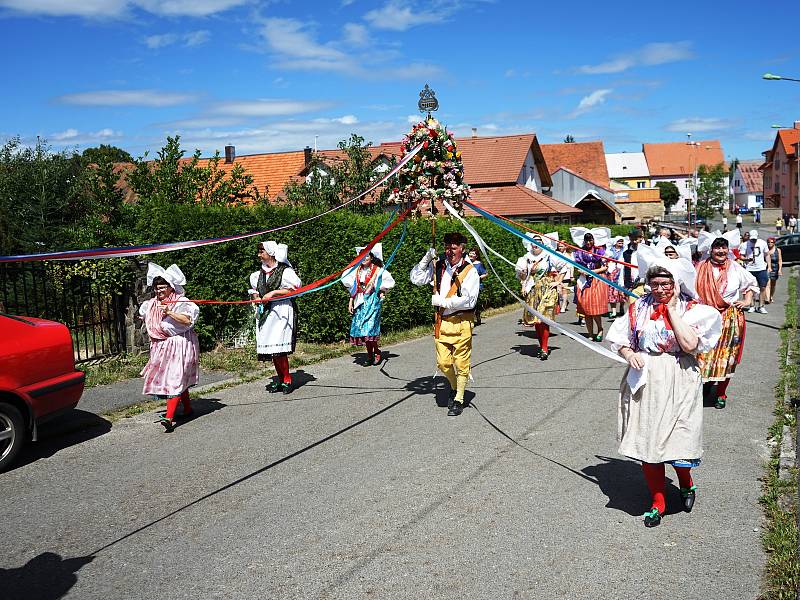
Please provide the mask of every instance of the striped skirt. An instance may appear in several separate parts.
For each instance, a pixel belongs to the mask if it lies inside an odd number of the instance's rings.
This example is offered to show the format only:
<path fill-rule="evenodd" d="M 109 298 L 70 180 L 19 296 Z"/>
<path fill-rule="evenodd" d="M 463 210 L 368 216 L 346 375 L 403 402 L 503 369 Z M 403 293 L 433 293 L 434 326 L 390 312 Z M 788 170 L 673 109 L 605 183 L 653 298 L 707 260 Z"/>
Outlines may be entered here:
<path fill-rule="evenodd" d="M 732 306 L 730 306 L 721 313 L 722 321 L 722 334 L 717 344 L 712 350 L 697 355 L 698 361 L 703 382 L 724 381 L 733 375 L 737 365 L 741 362 L 746 330 L 746 323 L 743 311 Z"/>
<path fill-rule="evenodd" d="M 588 283 L 585 275 L 580 276 L 576 288 L 576 309 L 581 314 L 589 316 L 593 316 L 602 315 L 608 312 L 608 294 L 609 286 L 596 278 L 591 278 Z"/>

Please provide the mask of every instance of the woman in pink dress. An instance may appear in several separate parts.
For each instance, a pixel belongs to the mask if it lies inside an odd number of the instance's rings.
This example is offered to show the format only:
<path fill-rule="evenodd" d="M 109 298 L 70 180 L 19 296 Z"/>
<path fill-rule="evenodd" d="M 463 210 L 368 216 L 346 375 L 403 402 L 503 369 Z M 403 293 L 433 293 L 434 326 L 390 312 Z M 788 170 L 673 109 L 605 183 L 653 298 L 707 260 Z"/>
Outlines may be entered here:
<path fill-rule="evenodd" d="M 147 284 L 153 288 L 154 297 L 140 305 L 139 314 L 144 320 L 150 340 L 150 357 L 141 374 L 144 378 L 143 394 L 152 395 L 167 402 L 166 414 L 159 420 L 167 433 L 175 429 L 175 414 L 178 404 L 182 402 L 184 418 L 192 413 L 188 389 L 198 383 L 199 342 L 193 327 L 199 315 L 199 307 L 184 296 L 185 277 L 175 263 L 166 270 L 154 263 L 148 263 Z"/>

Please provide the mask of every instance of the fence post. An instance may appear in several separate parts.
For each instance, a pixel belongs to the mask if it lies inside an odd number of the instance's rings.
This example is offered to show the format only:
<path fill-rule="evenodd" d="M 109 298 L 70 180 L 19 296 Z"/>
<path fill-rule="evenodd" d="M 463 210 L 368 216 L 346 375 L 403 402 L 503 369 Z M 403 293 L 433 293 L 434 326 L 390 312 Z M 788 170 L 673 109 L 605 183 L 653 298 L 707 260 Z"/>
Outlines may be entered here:
<path fill-rule="evenodd" d="M 126 351 L 133 353 L 146 352 L 149 348 L 149 338 L 145 330 L 143 320 L 139 318 L 139 306 L 150 297 L 147 293 L 146 284 L 147 262 L 133 261 L 135 276 L 133 283 L 127 289 L 124 297 L 125 325 L 125 341 Z"/>

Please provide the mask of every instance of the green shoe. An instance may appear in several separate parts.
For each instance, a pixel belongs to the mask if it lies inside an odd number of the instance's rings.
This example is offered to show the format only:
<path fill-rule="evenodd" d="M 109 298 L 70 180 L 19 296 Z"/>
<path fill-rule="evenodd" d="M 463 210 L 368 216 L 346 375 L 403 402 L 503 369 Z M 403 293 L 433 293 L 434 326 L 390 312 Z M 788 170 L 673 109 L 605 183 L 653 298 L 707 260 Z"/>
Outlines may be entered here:
<path fill-rule="evenodd" d="M 686 513 L 691 512 L 696 498 L 696 487 L 697 486 L 693 485 L 689 488 L 680 488 L 680 493 L 683 500 L 684 510 Z"/>
<path fill-rule="evenodd" d="M 598 334 L 594 336 L 594 341 L 597 342 L 602 342 L 603 340 L 603 336 L 602 334 Z"/>
<path fill-rule="evenodd" d="M 717 399 L 714 406 L 716 409 L 724 409 L 726 406 L 726 402 L 727 398 L 725 396 L 721 396 L 717 398 Z"/>
<path fill-rule="evenodd" d="M 265 386 L 266 391 L 270 393 L 275 393 L 280 391 L 281 390 L 281 386 L 282 384 L 276 380 L 277 381 L 273 381 Z"/>
<path fill-rule="evenodd" d="M 649 528 L 654 527 L 660 525 L 662 516 L 656 507 L 651 509 L 651 510 L 644 514 L 644 525 Z"/>

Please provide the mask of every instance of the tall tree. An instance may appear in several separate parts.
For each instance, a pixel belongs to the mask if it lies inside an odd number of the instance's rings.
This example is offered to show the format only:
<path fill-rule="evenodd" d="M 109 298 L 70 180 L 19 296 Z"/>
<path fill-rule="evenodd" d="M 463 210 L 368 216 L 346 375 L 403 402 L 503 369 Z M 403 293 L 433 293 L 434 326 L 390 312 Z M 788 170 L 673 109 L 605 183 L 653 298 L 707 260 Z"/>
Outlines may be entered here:
<path fill-rule="evenodd" d="M 123 162 L 133 162 L 132 156 L 126 151 L 113 145 L 101 144 L 100 146 L 88 148 L 83 151 L 82 157 L 90 163 L 99 164 L 102 162 L 118 163 Z"/>
<path fill-rule="evenodd" d="M 656 187 L 658 187 L 660 191 L 660 197 L 664 203 L 665 211 L 668 215 L 670 213 L 671 209 L 680 199 L 680 193 L 678 187 L 670 182 L 662 181 L 656 183 Z"/>
<path fill-rule="evenodd" d="M 728 172 L 723 162 L 713 166 L 700 165 L 697 172 L 698 176 L 697 197 L 697 214 L 706 218 L 712 217 L 715 212 L 722 212 L 724 204 L 728 198 Z"/>

